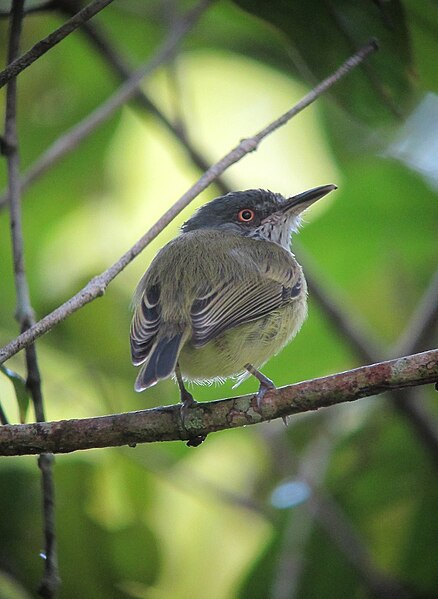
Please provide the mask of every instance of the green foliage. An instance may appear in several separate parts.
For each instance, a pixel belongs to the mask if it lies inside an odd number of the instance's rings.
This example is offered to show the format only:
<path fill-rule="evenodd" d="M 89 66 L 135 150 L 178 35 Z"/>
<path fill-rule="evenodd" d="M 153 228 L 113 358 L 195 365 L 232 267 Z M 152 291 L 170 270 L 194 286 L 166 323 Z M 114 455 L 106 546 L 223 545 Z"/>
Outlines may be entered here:
<path fill-rule="evenodd" d="M 402 2 L 394 0 L 387 3 L 365 3 L 357 0 L 353 1 L 320 2 L 316 0 L 290 3 L 286 0 L 269 3 L 251 0 L 235 0 L 236 4 L 269 23 L 282 32 L 291 49 L 290 53 L 296 72 L 310 84 L 324 78 L 346 59 L 350 53 L 371 39 L 376 38 L 384 50 L 349 77 L 340 82 L 331 93 L 340 104 L 354 117 L 371 124 L 381 123 L 386 119 L 402 116 L 412 104 L 413 87 L 410 73 L 412 66 L 409 35 Z"/>
<path fill-rule="evenodd" d="M 312 515 L 311 500 L 281 510 L 272 505 L 272 493 L 286 481 L 302 481 L 310 476 L 339 506 L 348 524 L 357 532 L 376 569 L 421 593 L 436 595 L 438 538 L 436 465 L 422 438 L 386 396 L 294 418 L 287 430 L 278 422 L 211 435 L 196 451 L 176 442 L 56 457 L 55 473 L 59 556 L 62 581 L 60 598 L 186 598 L 371 598 L 371 592 L 329 531 Z M 427 91 L 437 94 L 438 9 L 426 0 L 399 2 L 250 2 L 215 2 L 186 41 L 177 59 L 145 85 L 149 95 L 172 119 L 181 120 L 205 157 L 212 161 L 296 102 L 318 80 L 330 74 L 353 51 L 372 37 L 379 37 L 382 49 L 371 60 L 226 174 L 233 188 L 262 187 L 290 194 L 321 184 L 336 182 L 340 189 L 312 210 L 293 248 L 359 327 L 379 342 L 382 353 L 401 337 L 438 264 L 438 208 L 436 178 L 411 168 L 390 149 L 403 134 L 399 124 Z M 116 114 L 26 191 L 23 198 L 26 268 L 34 308 L 39 318 L 57 306 L 130 247 L 199 175 L 183 149 L 162 125 L 134 104 Z M 173 403 L 179 398 L 172 380 L 138 395 L 133 392 L 135 373 L 128 354 L 129 305 L 136 283 L 159 247 L 168 241 L 195 207 L 217 194 L 213 186 L 199 198 L 111 284 L 104 297 L 81 310 L 37 342 L 48 419 L 73 418 Z M 19 76 L 19 131 L 22 170 L 26 170 L 46 148 L 100 104 L 118 86 L 118 78 L 84 35 L 78 30 Z M 39 474 L 35 458 L 2 459 L 0 469 L 0 599 L 23 599 L 34 596 L 43 572 Z M 354 367 L 362 362 L 311 295 L 308 320 L 294 341 L 263 370 L 278 386 Z M 168 29 L 170 4 L 159 2 L 115 2 L 93 20 L 134 67 L 148 59 Z M 8 214 L 0 211 L 0 344 L 16 336 Z M 17 355 L 0 378 L 0 399 L 11 422 L 24 417 L 28 400 L 23 356 Z M 66 15 L 36 12 L 25 19 L 22 47 L 27 49 L 61 23 Z M 229 382 L 220 387 L 194 387 L 195 397 L 203 402 L 237 393 Z M 415 399 L 436 426 L 436 393 L 416 389 Z M 5 56 L 8 22 L 0 19 L 0 53 Z M 0 162 L 0 190 L 7 184 L 4 160 Z M 255 391 L 256 384 L 248 380 L 238 392 Z M 432 133 L 437 118 L 431 113 L 429 129 Z M 322 438 L 325 450 L 316 449 Z"/>
<path fill-rule="evenodd" d="M 25 379 L 12 370 L 8 368 L 3 365 L 0 365 L 0 370 L 11 382 L 14 388 L 15 393 L 18 406 L 19 414 L 21 423 L 25 422 L 27 411 L 29 407 L 30 399 L 28 388 L 27 390 Z"/>

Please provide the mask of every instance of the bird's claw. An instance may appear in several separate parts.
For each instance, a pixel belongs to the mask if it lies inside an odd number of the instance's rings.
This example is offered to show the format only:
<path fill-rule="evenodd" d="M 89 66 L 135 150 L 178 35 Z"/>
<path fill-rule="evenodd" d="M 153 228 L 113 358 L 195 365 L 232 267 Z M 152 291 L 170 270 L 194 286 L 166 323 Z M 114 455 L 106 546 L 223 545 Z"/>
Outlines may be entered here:
<path fill-rule="evenodd" d="M 256 396 L 258 410 L 262 405 L 264 397 L 267 391 L 271 390 L 276 388 L 272 380 L 271 380 L 258 370 L 252 365 L 248 363 L 245 365 L 245 369 L 256 378 L 260 383 L 259 389 Z"/>
<path fill-rule="evenodd" d="M 183 428 L 186 429 L 185 423 L 189 410 L 196 406 L 198 403 L 188 391 L 184 389 L 184 392 L 181 392 L 181 405 L 180 409 L 181 421 Z M 189 447 L 197 447 L 206 439 L 206 435 L 198 435 L 189 439 L 186 444 Z"/>

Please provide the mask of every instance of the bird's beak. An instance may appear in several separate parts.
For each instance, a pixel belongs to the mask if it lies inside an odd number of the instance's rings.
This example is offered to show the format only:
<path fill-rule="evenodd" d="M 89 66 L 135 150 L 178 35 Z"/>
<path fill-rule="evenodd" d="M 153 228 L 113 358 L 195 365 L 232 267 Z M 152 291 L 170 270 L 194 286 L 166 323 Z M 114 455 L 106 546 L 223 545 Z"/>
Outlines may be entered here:
<path fill-rule="evenodd" d="M 321 186 L 306 191 L 287 199 L 278 212 L 292 216 L 297 216 L 318 200 L 337 188 L 337 186 L 333 184 Z"/>

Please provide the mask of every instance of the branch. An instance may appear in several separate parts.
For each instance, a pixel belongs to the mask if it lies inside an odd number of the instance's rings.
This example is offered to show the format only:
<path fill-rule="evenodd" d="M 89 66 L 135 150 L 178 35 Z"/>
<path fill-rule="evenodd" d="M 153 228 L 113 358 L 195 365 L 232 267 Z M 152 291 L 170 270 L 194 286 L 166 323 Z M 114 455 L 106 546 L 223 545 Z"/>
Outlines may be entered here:
<path fill-rule="evenodd" d="M 159 121 L 181 144 L 186 151 L 193 164 L 198 167 L 201 173 L 207 171 L 210 165 L 205 159 L 201 153 L 188 138 L 182 130 L 171 121 L 142 89 L 137 89 L 133 99 L 140 108 L 156 117 Z M 103 29 L 96 23 L 85 23 L 82 29 L 82 33 L 86 36 L 116 75 L 123 81 L 130 79 L 132 77 L 133 71 L 122 56 L 117 51 Z M 229 186 L 219 177 L 215 180 L 215 184 L 221 194 L 225 194 L 230 191 Z M 73 7 L 68 3 L 64 3 L 61 8 L 66 14 L 71 14 Z"/>
<path fill-rule="evenodd" d="M 24 455 L 44 452 L 66 453 L 82 449 L 117 446 L 159 441 L 190 440 L 221 430 L 250 425 L 345 402 L 382 393 L 388 390 L 432 383 L 438 380 L 438 349 L 412 355 L 268 391 L 261 406 L 257 407 L 257 395 L 249 395 L 197 404 L 186 416 L 182 425 L 180 405 L 175 405 L 100 417 L 18 425 L 5 425 L 0 428 L 0 455 Z"/>
<path fill-rule="evenodd" d="M 2 363 L 75 312 L 104 293 L 109 283 L 201 192 L 231 165 L 237 162 L 248 153 L 255 151 L 262 140 L 277 129 L 284 125 L 292 118 L 313 102 L 349 72 L 360 64 L 373 52 L 377 49 L 376 43 L 372 41 L 362 48 L 342 65 L 330 76 L 317 86 L 292 108 L 252 137 L 243 140 L 237 146 L 211 167 L 200 178 L 134 245 L 115 263 L 102 273 L 94 278 L 82 289 L 75 295 L 14 340 L 7 345 L 0 349 L 0 363 Z"/>
<path fill-rule="evenodd" d="M 8 82 L 6 95 L 5 128 L 6 155 L 8 176 L 8 188 L 14 276 L 17 300 L 16 317 L 23 332 L 35 322 L 31 304 L 24 263 L 24 247 L 21 212 L 21 196 L 19 180 L 19 159 L 17 125 L 17 81 L 14 77 Z M 44 576 L 39 589 L 39 594 L 48 599 L 55 599 L 60 584 L 56 546 L 55 519 L 54 486 L 51 466 L 54 457 L 44 454 L 39 457 L 38 462 L 41 472 L 43 499 L 43 522 L 45 541 L 45 557 Z M 26 384 L 30 391 L 34 406 L 37 422 L 43 422 L 45 418 L 40 375 L 35 346 L 31 343 L 26 349 L 27 378 Z M 12 4 L 8 53 L 8 62 L 10 65 L 18 54 L 23 16 L 24 0 L 15 0 Z"/>
<path fill-rule="evenodd" d="M 10 62 L 6 68 L 0 72 L 0 88 L 2 88 L 7 82 L 15 77 L 34 62 L 84 23 L 95 15 L 114 0 L 93 0 L 90 4 L 85 7 L 60 27 L 45 38 L 41 40 L 28 51 L 26 53 Z"/>
<path fill-rule="evenodd" d="M 132 73 L 130 77 L 118 88 L 116 92 L 86 117 L 54 142 L 29 168 L 24 174 L 20 181 L 21 190 L 25 189 L 67 154 L 73 150 L 97 128 L 112 116 L 114 112 L 135 95 L 140 84 L 160 66 L 172 58 L 178 49 L 183 38 L 193 27 L 213 0 L 201 0 L 199 4 L 189 11 L 181 19 L 175 23 L 174 27 L 152 59 L 148 61 Z M 0 196 L 0 210 L 6 201 L 5 196 Z"/>

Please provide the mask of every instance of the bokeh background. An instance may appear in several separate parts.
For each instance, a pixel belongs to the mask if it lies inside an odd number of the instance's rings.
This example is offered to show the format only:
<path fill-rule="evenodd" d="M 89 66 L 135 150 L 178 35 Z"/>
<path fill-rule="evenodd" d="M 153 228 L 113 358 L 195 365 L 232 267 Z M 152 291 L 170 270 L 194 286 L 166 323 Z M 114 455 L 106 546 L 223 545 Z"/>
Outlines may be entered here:
<path fill-rule="evenodd" d="M 306 225 L 292 243 L 310 281 L 309 317 L 297 339 L 263 369 L 280 386 L 437 345 L 438 183 L 438 6 L 425 0 L 374 2 L 217 1 L 208 9 L 171 62 L 161 67 L 141 88 L 209 164 L 282 113 L 372 36 L 380 39 L 380 52 L 224 175 L 230 189 L 262 187 L 290 195 L 321 184 L 336 183 L 340 188 L 306 214 Z M 403 395 L 381 396 L 292 418 L 287 429 L 280 421 L 210 435 L 197 450 L 177 442 L 90 451 L 57 457 L 55 471 L 61 598 L 219 599 L 414 598 L 438 597 L 438 419 L 436 393 L 432 386 Z M 38 318 L 51 311 L 124 253 L 201 174 L 184 145 L 142 101 L 132 101 L 26 189 L 23 196 L 25 257 L 33 305 Z M 19 129 L 22 170 L 26 172 L 50 145 L 108 97 L 121 82 L 114 68 L 114 55 L 130 68 L 145 63 L 191 2 L 116 0 L 81 30 L 68 37 L 19 76 Z M 177 387 L 169 380 L 139 395 L 133 391 L 135 372 L 129 357 L 130 302 L 135 285 L 158 249 L 177 234 L 179 225 L 200 205 L 221 193 L 214 184 L 200 196 L 110 285 L 104 297 L 79 311 L 37 342 L 48 419 L 77 418 L 176 403 Z M 0 599 L 22 599 L 34 596 L 43 570 L 39 474 L 35 457 L 0 460 Z M 0 339 L 2 346 L 17 335 L 8 215 L 4 204 L 0 209 Z M 55 2 L 49 9 L 26 15 L 21 46 L 24 51 L 61 24 L 77 3 Z M 0 401 L 11 422 L 21 418 L 10 378 L 0 372 Z M 194 388 L 196 399 L 206 401 L 235 394 L 230 385 Z M 0 1 L 0 54 L 6 62 L 8 1 Z M 429 311 L 425 334 L 417 344 L 414 324 Z M 22 354 L 6 362 L 9 368 L 25 377 Z M 6 161 L 0 160 L 0 190 L 6 187 Z M 257 389 L 251 380 L 238 388 L 243 394 Z M 27 8 L 44 8 L 44 2 L 28 2 Z"/>

